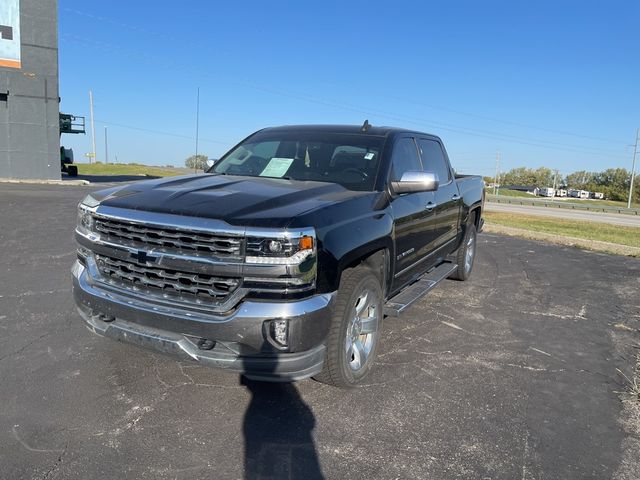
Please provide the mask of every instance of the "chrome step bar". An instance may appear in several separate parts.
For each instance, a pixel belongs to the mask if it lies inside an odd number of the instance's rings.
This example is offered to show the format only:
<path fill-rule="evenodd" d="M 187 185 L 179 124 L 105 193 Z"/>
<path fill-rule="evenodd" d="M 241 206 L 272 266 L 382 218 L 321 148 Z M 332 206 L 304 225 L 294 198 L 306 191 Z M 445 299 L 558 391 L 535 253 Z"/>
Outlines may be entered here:
<path fill-rule="evenodd" d="M 450 262 L 444 262 L 432 270 L 426 273 L 415 282 L 405 288 L 385 303 L 384 308 L 384 315 L 392 317 L 398 317 L 406 309 L 425 295 L 443 280 L 447 278 L 457 270 L 457 265 Z"/>

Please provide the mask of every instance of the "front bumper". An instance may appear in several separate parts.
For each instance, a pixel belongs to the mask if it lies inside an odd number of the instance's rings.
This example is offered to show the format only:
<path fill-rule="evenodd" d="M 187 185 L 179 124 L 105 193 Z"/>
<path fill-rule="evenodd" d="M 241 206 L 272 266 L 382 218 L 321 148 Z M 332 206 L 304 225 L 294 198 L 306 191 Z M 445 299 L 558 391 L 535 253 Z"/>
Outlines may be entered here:
<path fill-rule="evenodd" d="M 252 379 L 274 381 L 293 381 L 313 376 L 321 371 L 325 356 L 325 341 L 337 293 L 322 294 L 296 301 L 280 302 L 242 301 L 232 312 L 225 314 L 189 312 L 183 308 L 157 304 L 139 297 L 103 288 L 86 267 L 77 261 L 73 267 L 73 292 L 79 313 L 94 333 L 223 369 L 243 374 Z M 289 324 L 289 343 L 287 351 L 280 351 L 269 342 L 265 321 L 274 319 L 287 319 Z M 208 351 L 197 346 L 202 339 L 212 340 L 216 345 Z"/>

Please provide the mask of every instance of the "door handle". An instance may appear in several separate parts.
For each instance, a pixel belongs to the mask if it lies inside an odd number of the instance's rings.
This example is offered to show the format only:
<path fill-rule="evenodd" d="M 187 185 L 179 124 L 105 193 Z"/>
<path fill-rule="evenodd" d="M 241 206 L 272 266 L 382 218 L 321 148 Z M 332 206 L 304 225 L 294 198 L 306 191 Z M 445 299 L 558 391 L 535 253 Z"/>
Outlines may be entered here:
<path fill-rule="evenodd" d="M 430 211 L 434 209 L 437 205 L 436 203 L 430 201 L 426 204 L 425 209 L 428 211 Z"/>
<path fill-rule="evenodd" d="M 455 194 L 451 197 L 453 201 L 454 200 L 458 200 L 462 197 L 459 196 L 461 195 Z"/>

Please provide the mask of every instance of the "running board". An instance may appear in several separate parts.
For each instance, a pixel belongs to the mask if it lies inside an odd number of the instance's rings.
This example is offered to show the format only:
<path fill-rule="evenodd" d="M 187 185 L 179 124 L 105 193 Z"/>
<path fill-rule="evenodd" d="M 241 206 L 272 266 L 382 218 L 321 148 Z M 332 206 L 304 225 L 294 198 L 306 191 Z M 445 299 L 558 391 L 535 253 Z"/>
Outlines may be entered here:
<path fill-rule="evenodd" d="M 398 317 L 406 309 L 426 294 L 442 281 L 447 278 L 456 271 L 457 265 L 450 262 L 445 262 L 434 269 L 420 277 L 419 280 L 408 286 L 386 302 L 384 308 L 384 315 L 392 317 Z"/>

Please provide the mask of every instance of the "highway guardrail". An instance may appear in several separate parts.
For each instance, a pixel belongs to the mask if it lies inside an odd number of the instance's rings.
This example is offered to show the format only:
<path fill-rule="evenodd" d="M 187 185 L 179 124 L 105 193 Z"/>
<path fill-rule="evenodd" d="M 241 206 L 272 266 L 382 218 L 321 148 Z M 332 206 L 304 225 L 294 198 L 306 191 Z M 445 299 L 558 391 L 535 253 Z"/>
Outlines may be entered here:
<path fill-rule="evenodd" d="M 625 207 L 618 207 L 607 205 L 600 206 L 593 204 L 581 204 L 574 201 L 537 199 L 535 198 L 530 199 L 522 197 L 514 197 L 488 194 L 486 197 L 488 202 L 495 203 L 534 206 L 552 208 L 559 208 L 590 211 L 597 212 L 625 214 L 636 215 L 640 215 L 640 209 L 633 208 L 629 209 Z"/>

